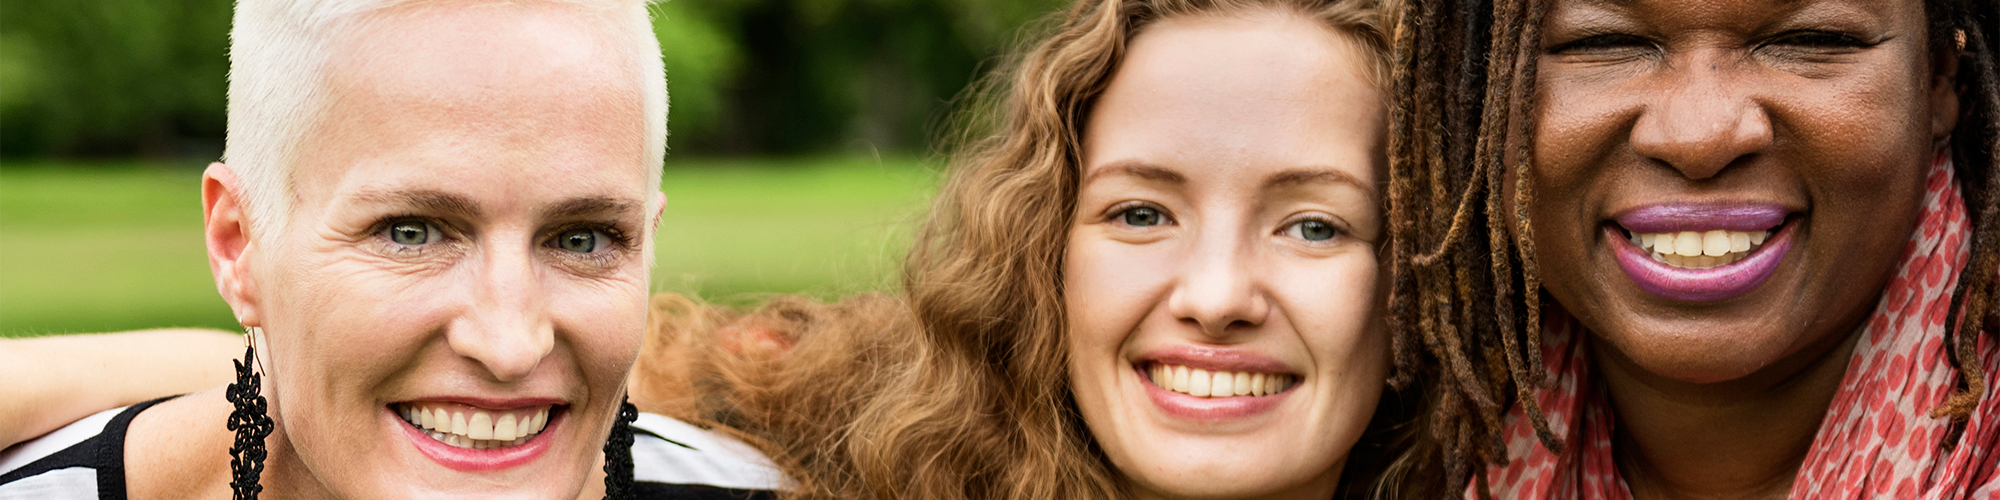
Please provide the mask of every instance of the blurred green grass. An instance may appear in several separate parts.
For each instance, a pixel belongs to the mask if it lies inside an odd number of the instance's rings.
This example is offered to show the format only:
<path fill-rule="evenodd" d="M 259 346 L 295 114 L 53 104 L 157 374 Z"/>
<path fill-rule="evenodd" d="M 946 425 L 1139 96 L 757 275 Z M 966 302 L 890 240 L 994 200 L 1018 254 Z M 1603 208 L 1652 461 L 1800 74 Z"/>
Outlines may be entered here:
<path fill-rule="evenodd" d="M 150 162 L 8 162 L 0 167 L 0 336 L 10 337 L 177 326 L 237 329 L 232 315 L 216 293 L 202 244 L 198 165 Z M 668 159 L 662 187 L 669 200 L 658 236 L 653 289 L 689 293 L 722 303 L 742 303 L 775 293 L 797 293 L 825 297 L 894 287 L 896 267 L 935 183 L 934 171 L 918 160 L 839 157 L 784 159 Z"/>

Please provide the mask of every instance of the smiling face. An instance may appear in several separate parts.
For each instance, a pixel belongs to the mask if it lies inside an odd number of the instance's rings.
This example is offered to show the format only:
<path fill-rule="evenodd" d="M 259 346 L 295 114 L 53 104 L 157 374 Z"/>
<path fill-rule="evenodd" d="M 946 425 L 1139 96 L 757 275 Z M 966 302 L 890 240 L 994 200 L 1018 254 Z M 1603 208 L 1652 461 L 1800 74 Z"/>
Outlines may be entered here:
<path fill-rule="evenodd" d="M 247 324 L 265 330 L 266 393 L 290 452 L 273 454 L 273 470 L 304 471 L 311 479 L 273 486 L 288 491 L 323 488 L 345 498 L 477 497 L 573 498 L 598 459 L 646 324 L 647 243 L 662 200 L 649 179 L 636 50 L 605 13 L 562 4 L 487 4 L 466 8 L 403 9 L 371 14 L 348 43 L 338 45 L 328 83 L 330 104 L 293 173 L 293 209 L 286 222 L 251 240 L 241 254 L 244 297 L 237 305 Z"/>
<path fill-rule="evenodd" d="M 1534 145 L 1537 198 L 1530 207 L 1543 280 L 1551 294 L 1610 346 L 1610 361 L 1676 380 L 1701 383 L 1736 379 L 1773 366 L 1796 366 L 1837 346 L 1871 309 L 1913 229 L 1933 145 L 1952 129 L 1957 111 L 1947 76 L 1933 75 L 1922 3 L 1914 0 L 1702 1 L 1637 0 L 1628 2 L 1568 0 L 1555 2 L 1544 29 L 1538 134 Z"/>
<path fill-rule="evenodd" d="M 1384 166 L 1384 100 L 1368 75 L 1365 48 L 1303 15 L 1266 11 L 1239 15 L 1170 18 L 1148 26 L 1129 44 L 1129 52 L 1091 113 L 1083 138 L 1083 177 L 1063 269 L 1072 385 L 1081 416 L 1114 466 L 1144 497 L 1225 498 L 1331 495 L 1347 451 L 1359 437 L 1377 403 L 1387 370 L 1387 342 L 1376 323 L 1382 293 L 1377 261 L 1382 226 L 1376 185 Z"/>

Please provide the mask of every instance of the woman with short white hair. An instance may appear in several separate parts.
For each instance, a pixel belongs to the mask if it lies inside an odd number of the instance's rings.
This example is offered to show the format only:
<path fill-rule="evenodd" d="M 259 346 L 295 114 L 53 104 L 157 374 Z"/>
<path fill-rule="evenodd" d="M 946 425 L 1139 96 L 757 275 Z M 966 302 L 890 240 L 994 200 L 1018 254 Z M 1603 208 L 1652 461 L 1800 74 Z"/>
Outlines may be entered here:
<path fill-rule="evenodd" d="M 400 498 L 425 497 L 558 498 L 634 496 L 657 472 L 633 469 L 634 452 L 657 464 L 694 451 L 705 470 L 754 477 L 762 458 L 680 423 L 660 420 L 635 433 L 636 411 L 624 401 L 626 379 L 645 328 L 652 233 L 665 202 L 657 187 L 665 137 L 666 93 L 658 51 L 643 1 L 373 1 L 251 0 L 239 2 L 232 37 L 227 162 L 211 165 L 202 179 L 207 252 L 219 291 L 246 329 L 247 352 L 230 387 L 139 404 L 92 417 L 0 455 L 0 498 L 256 497 L 267 491 L 283 497 Z M 776 474 L 721 486 L 769 490 Z"/>

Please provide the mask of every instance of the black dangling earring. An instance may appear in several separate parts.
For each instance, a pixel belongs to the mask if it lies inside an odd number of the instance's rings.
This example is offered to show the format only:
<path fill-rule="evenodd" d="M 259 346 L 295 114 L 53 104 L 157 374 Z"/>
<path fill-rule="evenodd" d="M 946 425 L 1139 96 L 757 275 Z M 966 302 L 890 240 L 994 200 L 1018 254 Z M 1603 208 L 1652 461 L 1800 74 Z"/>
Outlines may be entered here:
<path fill-rule="evenodd" d="M 605 500 L 633 500 L 635 487 L 632 453 L 632 449 L 635 439 L 632 422 L 636 421 L 638 414 L 636 407 L 626 398 L 622 403 L 604 449 L 605 457 Z"/>
<path fill-rule="evenodd" d="M 257 362 L 254 347 L 254 329 L 246 328 L 246 353 L 243 360 L 235 361 L 236 380 L 227 387 L 226 396 L 234 408 L 228 419 L 227 428 L 235 433 L 235 441 L 230 449 L 232 478 L 233 500 L 255 500 L 263 488 L 259 483 L 266 456 L 265 440 L 272 432 L 274 425 L 267 412 L 267 400 L 260 394 L 261 376 L 251 368 Z"/>

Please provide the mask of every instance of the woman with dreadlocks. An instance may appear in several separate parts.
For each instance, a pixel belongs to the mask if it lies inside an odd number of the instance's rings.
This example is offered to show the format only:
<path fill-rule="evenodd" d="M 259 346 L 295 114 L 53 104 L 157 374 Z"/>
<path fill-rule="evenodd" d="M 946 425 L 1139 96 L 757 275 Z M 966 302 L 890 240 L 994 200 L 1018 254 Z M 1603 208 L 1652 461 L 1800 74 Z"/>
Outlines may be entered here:
<path fill-rule="evenodd" d="M 1445 389 L 1429 402 L 1430 444 L 1416 451 L 1467 496 L 1514 498 L 1992 498 L 2000 494 L 2000 410 L 1995 280 L 2000 271 L 1999 79 L 1994 65 L 2000 15 L 1988 0 L 1753 0 L 1732 2 L 1539 0 L 1418 1 L 1398 29 L 1390 204 L 1396 268 L 1391 308 L 1399 384 L 1433 372 Z"/>

